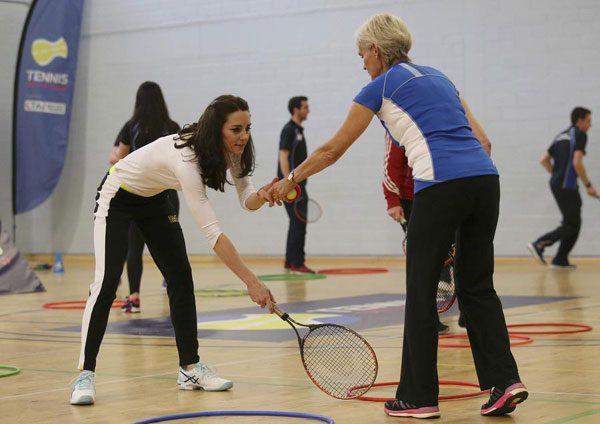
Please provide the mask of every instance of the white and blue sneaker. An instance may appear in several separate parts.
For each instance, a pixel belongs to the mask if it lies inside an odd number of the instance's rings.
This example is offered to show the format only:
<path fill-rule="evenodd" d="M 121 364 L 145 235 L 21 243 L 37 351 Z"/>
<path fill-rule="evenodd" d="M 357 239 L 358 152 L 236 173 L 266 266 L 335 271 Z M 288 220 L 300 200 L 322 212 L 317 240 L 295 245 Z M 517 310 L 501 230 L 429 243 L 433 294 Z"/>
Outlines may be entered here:
<path fill-rule="evenodd" d="M 95 403 L 95 387 L 94 383 L 95 377 L 95 372 L 84 370 L 71 382 L 72 391 L 70 401 L 71 405 L 90 405 Z"/>
<path fill-rule="evenodd" d="M 177 385 L 180 390 L 199 390 L 201 389 L 207 391 L 224 391 L 233 388 L 233 382 L 219 377 L 205 365 L 201 362 L 198 362 L 194 368 L 190 370 L 186 370 L 180 367 L 179 370 Z"/>
<path fill-rule="evenodd" d="M 546 261 L 543 256 L 544 247 L 539 247 L 538 243 L 532 242 L 526 245 L 532 256 L 542 265 L 546 265 Z"/>

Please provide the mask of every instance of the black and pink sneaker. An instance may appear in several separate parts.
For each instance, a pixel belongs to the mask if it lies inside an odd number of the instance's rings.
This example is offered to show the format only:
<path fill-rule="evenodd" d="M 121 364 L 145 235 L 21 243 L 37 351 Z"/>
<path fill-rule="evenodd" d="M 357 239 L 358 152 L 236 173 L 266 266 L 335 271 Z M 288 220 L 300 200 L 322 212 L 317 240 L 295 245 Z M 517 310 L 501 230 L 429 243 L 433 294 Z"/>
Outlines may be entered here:
<path fill-rule="evenodd" d="M 121 311 L 127 313 L 139 313 L 141 309 L 140 306 L 140 302 L 139 298 L 136 299 L 128 298 L 125 304 L 121 307 Z"/>
<path fill-rule="evenodd" d="M 510 385 L 506 389 L 493 388 L 488 402 L 481 407 L 481 415 L 487 416 L 502 415 L 510 413 L 516 409 L 516 405 L 526 400 L 528 396 L 528 392 L 525 386 L 520 381 Z"/>
<path fill-rule="evenodd" d="M 401 417 L 426 418 L 440 418 L 440 412 L 438 406 L 423 407 L 419 407 L 400 400 L 391 400 L 385 402 L 384 409 L 385 413 L 390 416 Z"/>

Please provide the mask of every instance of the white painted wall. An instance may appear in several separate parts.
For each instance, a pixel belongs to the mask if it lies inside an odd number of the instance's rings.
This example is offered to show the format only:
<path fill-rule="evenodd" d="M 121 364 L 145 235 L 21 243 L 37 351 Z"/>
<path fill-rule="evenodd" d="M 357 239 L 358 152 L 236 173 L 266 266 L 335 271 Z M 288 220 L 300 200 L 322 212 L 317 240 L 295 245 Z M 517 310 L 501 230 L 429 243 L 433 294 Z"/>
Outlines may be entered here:
<path fill-rule="evenodd" d="M 266 183 L 275 173 L 279 132 L 289 117 L 286 107 L 289 96 L 307 94 L 312 112 L 305 124 L 309 150 L 328 139 L 340 125 L 355 94 L 369 81 L 354 47 L 354 32 L 362 22 L 375 13 L 392 12 L 404 18 L 413 34 L 414 44 L 410 55 L 415 63 L 435 66 L 451 77 L 493 140 L 493 157 L 501 174 L 502 201 L 496 248 L 498 255 L 525 255 L 524 243 L 557 226 L 560 217 L 547 185 L 548 176 L 537 162 L 555 134 L 568 126 L 571 108 L 580 104 L 600 115 L 600 80 L 596 75 L 600 60 L 597 43 L 600 38 L 600 2 L 593 0 L 345 0 L 254 0 L 250 1 L 176 0 L 86 0 L 69 149 L 61 180 L 53 196 L 35 211 L 17 217 L 19 248 L 28 253 L 92 253 L 92 215 L 95 191 L 108 166 L 108 156 L 116 134 L 132 112 L 136 87 L 145 80 L 154 80 L 162 85 L 173 118 L 181 124 L 195 122 L 204 108 L 215 96 L 231 92 L 250 101 L 258 165 L 254 179 L 256 186 Z M 390 255 L 400 251 L 401 229 L 388 218 L 381 189 L 383 130 L 376 121 L 336 165 L 309 180 L 309 193 L 323 205 L 323 218 L 308 229 L 307 248 L 308 255 Z M 281 255 L 284 251 L 287 222 L 284 210 L 265 208 L 252 215 L 240 209 L 233 187 L 224 194 L 209 193 L 222 228 L 243 254 Z M 578 255 L 600 255 L 600 202 L 584 199 L 584 227 L 574 253 Z M 181 219 L 191 254 L 207 254 L 211 250 L 183 205 Z M 591 179 L 600 187 L 598 130 L 591 128 L 585 162 Z M 2 170 L 1 212 L 6 210 L 8 184 Z M 20 16 L 15 7 L 0 3 L 0 11 Z M 15 68 L 1 63 L 2 77 Z M 2 141 L 7 137 L 3 112 Z M 7 149 L 2 145 L 2 169 Z"/>

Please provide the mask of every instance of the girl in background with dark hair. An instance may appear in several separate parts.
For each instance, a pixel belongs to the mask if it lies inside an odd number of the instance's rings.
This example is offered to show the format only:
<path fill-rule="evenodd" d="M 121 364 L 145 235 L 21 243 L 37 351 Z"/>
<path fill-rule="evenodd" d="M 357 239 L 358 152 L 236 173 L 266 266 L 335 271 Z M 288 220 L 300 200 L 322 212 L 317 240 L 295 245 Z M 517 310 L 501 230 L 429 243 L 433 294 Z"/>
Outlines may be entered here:
<path fill-rule="evenodd" d="M 206 194 L 206 186 L 221 192 L 230 183 L 226 175 L 229 170 L 243 209 L 250 211 L 257 210 L 266 202 L 273 206 L 273 200 L 267 191 L 277 179 L 256 191 L 250 178 L 254 168 L 254 151 L 250 129 L 250 114 L 246 100 L 226 94 L 217 98 L 209 105 L 197 123 L 185 128 L 177 134 L 166 136 L 136 150 L 118 162 L 104 178 L 97 193 L 94 227 L 94 237 L 96 264 L 95 277 L 82 319 L 82 343 L 79 364 L 80 373 L 72 384 L 71 405 L 91 404 L 95 402 L 95 389 L 94 385 L 96 360 L 127 253 L 126 241 L 129 224 L 134 221 L 139 228 L 157 265 L 168 282 L 167 289 L 179 360 L 178 388 L 184 390 L 203 389 L 207 391 L 229 390 L 233 382 L 218 377 L 199 360 L 198 352 L 196 308 L 191 268 L 188 260 L 183 234 L 173 207 L 166 194 L 167 189 L 182 190 L 193 216 L 217 255 L 247 286 L 250 298 L 263 308 L 267 306 L 272 313 L 274 299 L 270 291 L 243 262 L 233 244 L 219 228 L 217 219 Z"/>
<path fill-rule="evenodd" d="M 109 161 L 114 164 L 131 152 L 144 146 L 161 137 L 175 133 L 180 130 L 180 126 L 170 118 L 167 106 L 160 86 L 156 82 L 146 81 L 138 88 L 133 116 L 124 124 L 115 141 L 114 148 Z M 128 229 L 127 272 L 130 292 L 125 305 L 120 309 L 127 313 L 140 313 L 140 301 L 139 296 L 143 266 L 142 258 L 144 249 L 144 239 L 137 225 L 133 221 Z M 173 205 L 177 216 L 179 213 L 179 199 L 176 190 L 166 190 L 167 196 Z M 166 279 L 162 285 L 166 285 Z"/>

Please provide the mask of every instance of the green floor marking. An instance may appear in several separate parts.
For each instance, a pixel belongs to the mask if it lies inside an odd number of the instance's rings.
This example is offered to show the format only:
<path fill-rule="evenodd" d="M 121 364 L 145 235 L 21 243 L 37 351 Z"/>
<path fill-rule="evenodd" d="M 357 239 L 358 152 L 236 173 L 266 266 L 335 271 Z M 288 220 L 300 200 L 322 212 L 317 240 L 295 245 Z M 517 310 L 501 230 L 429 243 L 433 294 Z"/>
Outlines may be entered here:
<path fill-rule="evenodd" d="M 587 411 L 577 414 L 551 421 L 544 423 L 545 424 L 561 424 L 577 420 L 577 419 L 593 415 L 600 414 L 600 408 L 599 408 Z"/>

